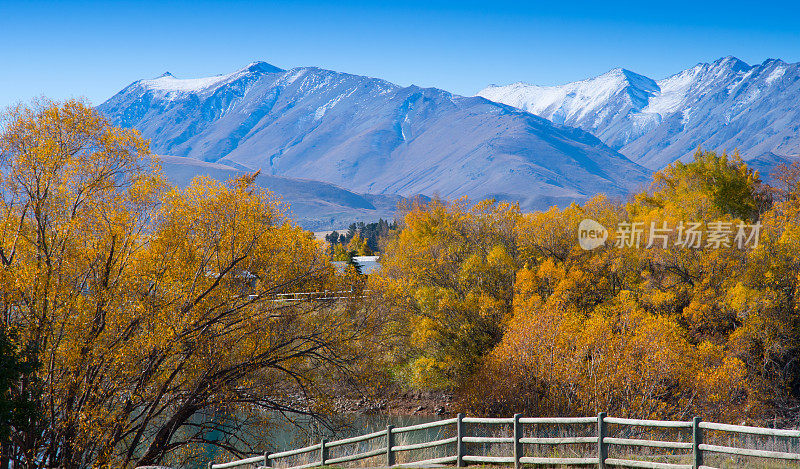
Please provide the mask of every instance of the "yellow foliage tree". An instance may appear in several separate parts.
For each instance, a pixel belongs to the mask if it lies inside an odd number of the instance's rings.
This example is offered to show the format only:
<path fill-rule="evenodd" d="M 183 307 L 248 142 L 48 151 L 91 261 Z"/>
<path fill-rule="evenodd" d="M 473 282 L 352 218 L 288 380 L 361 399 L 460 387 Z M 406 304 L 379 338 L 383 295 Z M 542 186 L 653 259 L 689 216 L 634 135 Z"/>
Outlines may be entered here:
<path fill-rule="evenodd" d="M 687 418 L 693 414 L 730 421 L 790 415 L 800 396 L 796 389 L 800 371 L 794 364 L 797 355 L 800 319 L 794 293 L 797 289 L 800 206 L 792 195 L 770 209 L 769 196 L 757 175 L 736 157 L 699 152 L 694 163 L 677 163 L 655 174 L 652 189 L 635 196 L 629 204 L 613 203 L 600 196 L 584 204 L 523 215 L 516 226 L 520 260 L 526 266 L 517 273 L 513 317 L 500 343 L 484 359 L 480 371 L 461 385 L 464 404 L 483 413 L 590 414 L 600 411 L 641 418 Z M 760 222 L 762 237 L 757 247 L 740 248 L 733 243 L 710 246 L 705 238 L 696 248 L 677 246 L 674 230 L 666 245 L 646 243 L 650 227 L 676 226 L 697 221 L 705 230 L 718 221 L 731 227 Z M 576 231 L 580 220 L 591 217 L 613 231 L 621 222 L 643 227 L 640 247 L 615 246 L 613 235 L 603 247 L 586 252 L 576 244 Z M 478 385 L 491 380 L 493 387 Z M 793 174 L 786 174 L 790 188 Z"/>
<path fill-rule="evenodd" d="M 395 350 L 406 381 L 415 385 L 439 388 L 452 386 L 471 373 L 478 360 L 499 341 L 511 312 L 514 274 L 518 268 L 514 228 L 520 212 L 516 206 L 485 201 L 472 206 L 463 200 L 451 203 L 434 201 L 427 205 L 415 204 L 404 217 L 402 232 L 389 242 L 382 259 L 382 267 L 379 273 L 371 276 L 372 290 L 378 293 L 378 300 L 396 320 L 396 332 L 410 338 Z"/>
<path fill-rule="evenodd" d="M 159 463 L 179 448 L 207 442 L 236 453 L 264 451 L 264 447 L 242 447 L 241 428 L 265 409 L 292 410 L 312 415 L 328 408 L 334 390 L 328 383 L 354 383 L 363 369 L 364 344 L 376 340 L 374 318 L 351 306 L 333 308 L 315 304 L 287 304 L 276 301 L 276 293 L 316 290 L 337 282 L 321 245 L 285 217 L 282 206 L 270 194 L 254 187 L 251 175 L 224 184 L 199 177 L 183 190 L 169 188 L 149 159 L 148 145 L 135 131 L 112 128 L 96 111 L 79 101 L 60 103 L 45 102 L 12 110 L 0 139 L 2 203 L 0 210 L 0 289 L 4 320 L 35 353 L 41 366 L 21 379 L 17 386 L 35 388 L 40 419 L 13 430 L 2 454 L 18 467 L 124 467 Z M 349 380 L 321 380 L 341 373 Z M 225 419 L 212 419 L 213 412 L 225 412 Z M 301 396 L 295 401 L 286 401 L 287 394 Z"/>
<path fill-rule="evenodd" d="M 355 233 L 348 244 L 346 250 L 353 253 L 358 256 L 368 256 L 373 254 L 367 243 L 367 241 L 361 237 L 359 233 Z"/>

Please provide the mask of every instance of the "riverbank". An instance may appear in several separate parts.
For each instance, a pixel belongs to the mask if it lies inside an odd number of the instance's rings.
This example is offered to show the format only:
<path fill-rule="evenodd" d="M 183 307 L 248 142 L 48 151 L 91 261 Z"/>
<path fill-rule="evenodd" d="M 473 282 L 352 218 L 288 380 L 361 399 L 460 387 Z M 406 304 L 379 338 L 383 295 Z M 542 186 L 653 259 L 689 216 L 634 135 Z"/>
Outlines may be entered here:
<path fill-rule="evenodd" d="M 347 413 L 401 415 L 434 416 L 448 416 L 456 413 L 454 398 L 452 394 L 444 392 L 398 391 L 388 391 L 381 396 L 374 398 L 348 399 L 338 399 L 335 405 L 338 412 Z"/>

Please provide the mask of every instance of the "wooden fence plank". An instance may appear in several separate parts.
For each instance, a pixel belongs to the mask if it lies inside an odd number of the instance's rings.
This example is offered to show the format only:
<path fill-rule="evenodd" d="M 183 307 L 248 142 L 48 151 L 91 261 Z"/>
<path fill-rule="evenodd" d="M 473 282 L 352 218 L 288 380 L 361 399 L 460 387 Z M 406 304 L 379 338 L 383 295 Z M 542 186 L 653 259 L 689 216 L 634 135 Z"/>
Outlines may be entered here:
<path fill-rule="evenodd" d="M 453 418 L 449 419 L 419 424 L 403 427 L 399 427 L 394 429 L 393 431 L 395 434 L 425 429 L 434 428 L 456 423 L 458 418 Z"/>
<path fill-rule="evenodd" d="M 328 448 L 359 442 L 364 441 L 376 438 L 386 436 L 386 430 L 379 431 L 363 435 L 334 441 L 325 443 Z"/>
<path fill-rule="evenodd" d="M 212 464 L 209 466 L 213 469 L 225 469 L 235 467 L 241 465 L 245 465 L 263 462 L 265 456 L 256 456 L 258 457 L 253 457 L 235 461 L 226 463 L 216 464 Z"/>
<path fill-rule="evenodd" d="M 605 422 L 612 424 L 616 424 L 640 426 L 675 428 L 692 428 L 692 421 L 670 421 L 648 420 L 633 419 L 621 418 L 607 417 Z"/>
<path fill-rule="evenodd" d="M 777 459 L 784 459 L 800 461 L 800 454 L 796 453 L 792 453 L 772 451 L 740 448 L 705 444 L 704 444 L 700 444 L 700 448 L 702 451 L 706 451 L 744 456 L 750 456 Z"/>
<path fill-rule="evenodd" d="M 610 458 L 606 460 L 606 465 L 651 469 L 692 469 L 691 465 L 664 463 L 650 461 L 630 460 Z"/>
<path fill-rule="evenodd" d="M 270 455 L 270 459 L 275 459 L 297 455 L 301 454 L 306 453 L 320 449 L 320 444 L 317 444 L 309 446 L 293 450 L 291 450 L 275 453 Z"/>
<path fill-rule="evenodd" d="M 571 444 L 577 444 L 596 443 L 599 439 L 595 436 L 590 437 L 525 437 L 520 439 L 520 442 L 526 444 L 548 444 L 552 445 Z"/>
<path fill-rule="evenodd" d="M 699 424 L 700 428 L 705 429 L 730 432 L 742 433 L 769 436 L 775 436 L 796 438 L 800 438 L 800 430 L 787 430 L 737 425 L 732 425 L 709 422 L 700 422 Z"/>
<path fill-rule="evenodd" d="M 319 451 L 319 460 L 290 468 L 301 469 L 360 460 L 385 454 L 387 467 L 414 466 L 454 463 L 459 467 L 464 467 L 467 462 L 497 464 L 514 464 L 515 469 L 521 469 L 521 464 L 574 465 L 597 465 L 599 469 L 603 469 L 607 466 L 620 466 L 650 469 L 716 469 L 703 464 L 703 453 L 708 452 L 773 459 L 800 461 L 800 454 L 704 444 L 704 430 L 722 431 L 743 434 L 779 437 L 800 438 L 800 430 L 785 430 L 705 422 L 696 417 L 690 422 L 647 420 L 607 417 L 602 411 L 597 417 L 525 418 L 516 413 L 513 418 L 487 418 L 465 417 L 460 413 L 454 418 L 397 428 L 390 425 L 384 430 L 329 442 L 323 439 L 320 443 L 297 449 L 247 458 L 219 464 L 208 463 L 209 469 L 225 469 L 261 463 L 270 468 L 273 460 Z M 692 465 L 613 458 L 608 458 L 608 445 L 633 446 L 692 450 Z M 666 428 L 692 428 L 692 442 L 684 442 L 608 437 L 607 424 L 642 426 Z M 553 437 L 523 437 L 522 424 L 596 424 L 596 436 Z M 577 444 L 597 444 L 597 455 L 588 457 L 557 458 L 549 457 L 524 457 L 524 444 L 562 445 Z M 394 445 L 394 434 L 445 426 L 455 424 L 456 436 L 447 438 L 405 445 Z M 455 455 L 399 464 L 395 464 L 395 452 L 423 449 L 445 445 L 455 443 Z M 465 424 L 513 424 L 513 437 L 495 437 L 465 436 Z M 329 448 L 359 443 L 386 436 L 385 446 L 370 451 L 333 458 L 328 456 Z M 511 456 L 492 456 L 466 453 L 466 443 L 491 444 L 512 444 Z"/>
<path fill-rule="evenodd" d="M 514 461 L 513 457 L 497 456 L 481 456 L 465 455 L 463 457 L 464 461 L 472 462 L 485 463 L 513 463 Z"/>
<path fill-rule="evenodd" d="M 405 445 L 397 445 L 392 447 L 392 451 L 398 452 L 399 451 L 406 451 L 411 450 L 424 449 L 443 445 L 457 442 L 457 436 L 449 438 L 431 441 Z"/>
<path fill-rule="evenodd" d="M 513 424 L 515 419 L 511 418 L 486 418 L 468 417 L 464 417 L 463 420 L 464 423 L 470 423 L 493 424 Z"/>
<path fill-rule="evenodd" d="M 554 465 L 558 464 L 565 465 L 593 465 L 597 464 L 597 457 L 583 458 L 563 458 L 541 457 L 522 457 L 521 462 L 525 464 L 531 464 Z"/>
<path fill-rule="evenodd" d="M 466 443 L 514 443 L 514 437 L 463 437 L 462 441 Z"/>
<path fill-rule="evenodd" d="M 597 417 L 574 417 L 552 418 L 536 418 L 524 417 L 520 419 L 520 423 L 525 424 L 592 424 L 597 422 Z"/>
<path fill-rule="evenodd" d="M 635 446 L 654 447 L 678 449 L 693 449 L 693 442 L 681 442 L 667 441 L 651 440 L 637 439 L 619 438 L 605 437 L 604 441 L 608 444 L 627 446 Z"/>

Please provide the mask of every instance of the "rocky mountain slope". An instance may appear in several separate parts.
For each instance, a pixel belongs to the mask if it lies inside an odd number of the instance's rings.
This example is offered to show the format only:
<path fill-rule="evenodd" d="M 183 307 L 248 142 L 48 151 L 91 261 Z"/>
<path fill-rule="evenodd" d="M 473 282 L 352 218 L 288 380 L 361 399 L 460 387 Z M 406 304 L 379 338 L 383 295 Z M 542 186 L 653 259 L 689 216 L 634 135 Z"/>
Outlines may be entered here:
<path fill-rule="evenodd" d="M 402 87 L 377 79 L 308 67 L 284 70 L 259 61 L 231 74 L 199 79 L 178 79 L 169 74 L 133 83 L 99 107 L 115 124 L 137 128 L 152 141 L 153 152 L 214 162 L 242 170 L 262 169 L 262 174 L 324 181 L 361 194 L 438 195 L 448 198 L 467 196 L 474 200 L 489 197 L 518 201 L 527 210 L 584 199 L 600 192 L 619 197 L 647 182 L 650 173 L 582 130 L 553 123 L 523 111 L 479 97 L 461 97 L 436 88 Z"/>

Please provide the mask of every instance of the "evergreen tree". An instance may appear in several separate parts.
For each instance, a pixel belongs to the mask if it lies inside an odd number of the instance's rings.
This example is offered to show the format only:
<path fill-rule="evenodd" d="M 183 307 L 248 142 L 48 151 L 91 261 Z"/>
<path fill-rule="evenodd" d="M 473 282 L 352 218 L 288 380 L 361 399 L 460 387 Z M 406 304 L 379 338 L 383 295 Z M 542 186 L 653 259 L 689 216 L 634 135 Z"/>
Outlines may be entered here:
<path fill-rule="evenodd" d="M 16 344 L 16 335 L 5 326 L 0 324 L 0 469 L 8 469 L 10 460 L 12 456 L 12 430 L 34 425 L 38 422 L 35 402 L 30 398 L 32 390 L 37 387 L 31 384 L 35 383 L 34 372 L 37 368 L 36 354 L 28 350 L 18 351 Z"/>

